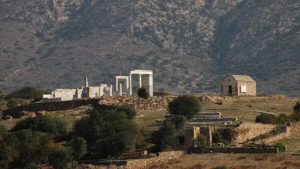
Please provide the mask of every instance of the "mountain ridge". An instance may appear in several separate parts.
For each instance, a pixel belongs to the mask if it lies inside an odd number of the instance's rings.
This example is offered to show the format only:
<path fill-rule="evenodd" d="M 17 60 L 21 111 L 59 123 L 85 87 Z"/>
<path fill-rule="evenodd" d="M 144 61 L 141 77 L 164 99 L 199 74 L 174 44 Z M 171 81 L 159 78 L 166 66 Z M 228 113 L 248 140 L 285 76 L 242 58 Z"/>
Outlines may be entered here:
<path fill-rule="evenodd" d="M 280 93 L 292 95 L 300 92 L 300 69 L 296 66 L 300 64 L 299 55 L 299 2 L 291 0 L 287 1 L 279 0 L 271 1 L 229 0 L 178 0 L 162 2 L 158 0 L 151 1 L 135 0 L 114 1 L 104 0 L 50 0 L 44 1 L 32 0 L 28 1 L 22 0 L 1 0 L 0 5 L 0 55 L 0 89 L 9 91 L 24 86 L 33 86 L 45 88 L 51 88 L 74 87 L 82 85 L 83 77 L 87 76 L 95 83 L 107 83 L 114 84 L 114 75 L 125 74 L 132 69 L 153 69 L 155 73 L 155 90 L 165 89 L 169 91 L 218 92 L 220 80 L 227 74 L 249 74 L 257 80 L 259 93 Z"/>

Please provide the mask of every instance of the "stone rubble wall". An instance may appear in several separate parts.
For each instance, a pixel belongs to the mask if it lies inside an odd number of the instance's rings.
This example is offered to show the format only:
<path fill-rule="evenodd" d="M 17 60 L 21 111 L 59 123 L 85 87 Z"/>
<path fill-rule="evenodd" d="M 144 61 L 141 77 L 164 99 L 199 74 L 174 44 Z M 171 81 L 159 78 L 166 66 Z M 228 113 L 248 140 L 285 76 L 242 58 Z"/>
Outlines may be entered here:
<path fill-rule="evenodd" d="M 173 101 L 175 97 L 171 96 L 166 96 L 168 97 L 151 97 L 147 99 L 141 99 L 137 97 L 109 97 L 101 99 L 99 103 L 101 104 L 108 105 L 117 105 L 115 106 L 126 105 L 133 106 L 136 110 L 141 111 L 163 111 L 168 109 L 168 106 L 169 102 Z"/>
<path fill-rule="evenodd" d="M 240 126 L 234 129 L 234 131 L 236 135 L 233 141 L 233 144 L 238 146 L 239 145 L 260 135 L 265 134 L 270 132 L 276 128 L 276 125 L 269 124 L 253 123 L 243 122 L 245 123 L 240 124 Z"/>
<path fill-rule="evenodd" d="M 127 161 L 127 162 L 126 166 L 122 167 L 125 169 L 150 169 L 154 167 L 155 165 L 155 167 L 159 166 L 163 164 L 167 164 L 170 160 L 174 160 L 178 159 L 184 155 L 184 152 L 182 151 L 171 151 L 167 152 L 163 152 L 159 153 L 159 156 L 147 159 L 131 160 Z"/>
<path fill-rule="evenodd" d="M 292 123 L 291 126 L 291 132 L 295 134 L 299 134 L 300 132 L 300 122 L 295 122 L 297 123 Z"/>
<path fill-rule="evenodd" d="M 278 134 L 274 136 L 269 137 L 265 139 L 260 140 L 254 143 L 258 144 L 263 144 L 261 143 L 268 144 L 273 143 L 277 141 L 281 140 L 287 137 L 291 136 L 291 129 L 290 127 L 286 127 L 286 131 L 282 133 Z"/>

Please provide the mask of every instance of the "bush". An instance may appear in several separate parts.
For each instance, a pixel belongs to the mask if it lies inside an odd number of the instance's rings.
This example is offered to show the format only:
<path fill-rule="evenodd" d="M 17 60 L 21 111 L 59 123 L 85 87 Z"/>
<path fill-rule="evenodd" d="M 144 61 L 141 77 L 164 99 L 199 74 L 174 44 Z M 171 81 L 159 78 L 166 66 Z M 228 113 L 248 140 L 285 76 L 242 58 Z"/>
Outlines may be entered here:
<path fill-rule="evenodd" d="M 1 90 L 0 92 L 0 100 L 1 100 L 5 99 L 5 95 Z"/>
<path fill-rule="evenodd" d="M 8 134 L 6 127 L 2 125 L 0 125 L 0 141 L 1 139 L 2 138 Z"/>
<path fill-rule="evenodd" d="M 0 168 L 7 169 L 9 168 L 9 164 L 10 164 L 17 158 L 18 154 L 18 152 L 10 147 L 4 144 L 5 143 L 0 143 Z"/>
<path fill-rule="evenodd" d="M 72 157 L 71 153 L 72 154 L 71 150 L 67 148 L 59 148 L 61 149 L 54 150 L 49 156 L 49 164 L 54 167 L 52 168 L 58 169 L 62 169 L 71 168 Z"/>
<path fill-rule="evenodd" d="M 39 117 L 30 118 L 20 121 L 14 126 L 12 130 L 15 131 L 26 129 L 28 129 L 34 131 L 38 131 L 50 133 L 55 135 L 56 136 L 62 136 L 66 134 L 67 132 L 67 123 L 64 121 L 56 117 L 44 116 L 37 116 Z"/>
<path fill-rule="evenodd" d="M 26 165 L 25 169 L 39 169 L 40 167 L 39 168 L 38 164 L 32 162 L 30 163 L 27 165 Z"/>
<path fill-rule="evenodd" d="M 295 120 L 296 121 L 300 121 L 300 103 L 298 102 L 297 102 L 293 109 L 294 109 L 294 111 L 292 115 L 291 114 L 291 118 Z"/>
<path fill-rule="evenodd" d="M 82 137 L 87 141 L 88 145 L 95 145 L 98 153 L 102 157 L 117 157 L 122 153 L 133 148 L 134 148 L 135 138 L 137 132 L 136 125 L 131 119 L 128 119 L 126 112 L 115 110 L 101 110 L 95 109 L 90 112 L 90 116 L 86 118 L 79 120 L 75 125 L 75 131 L 76 135 Z"/>
<path fill-rule="evenodd" d="M 9 99 L 7 104 L 7 108 L 10 109 L 20 106 L 20 105 L 17 101 L 13 99 Z"/>
<path fill-rule="evenodd" d="M 279 124 L 279 122 L 278 117 L 274 115 L 268 114 L 263 113 L 263 114 L 260 115 L 256 117 L 256 123 L 271 124 Z"/>
<path fill-rule="evenodd" d="M 13 92 L 6 96 L 10 99 L 15 98 L 31 99 L 42 98 L 43 92 L 43 91 L 37 89 L 32 87 L 25 87 L 23 88 Z"/>
<path fill-rule="evenodd" d="M 203 148 L 207 147 L 208 143 L 207 144 L 207 140 L 204 136 L 200 136 L 198 139 L 198 146 L 199 148 Z"/>
<path fill-rule="evenodd" d="M 4 142 L 7 146 L 7 150 L 9 150 L 9 156 L 11 156 L 12 160 L 14 163 L 24 167 L 31 162 L 39 164 L 46 163 L 48 158 L 48 153 L 47 153 L 49 142 L 50 144 L 53 140 L 45 133 L 43 133 L 35 131 L 25 130 L 21 130 L 23 131 L 17 131 L 9 133 L 9 135 L 4 138 Z"/>
<path fill-rule="evenodd" d="M 289 116 L 285 114 L 280 114 L 278 117 L 278 124 L 285 124 L 292 121 L 292 118 Z"/>
<path fill-rule="evenodd" d="M 176 142 L 175 141 L 177 133 L 175 124 L 170 121 L 165 121 L 160 129 L 161 144 L 161 149 L 164 150 L 172 148 L 174 146 Z"/>
<path fill-rule="evenodd" d="M 79 137 L 75 137 L 73 138 L 72 138 L 68 144 L 71 148 L 72 150 L 72 154 L 75 160 L 78 160 L 82 158 L 87 152 L 87 147 L 86 140 L 82 139 L 84 138 Z"/>
<path fill-rule="evenodd" d="M 143 88 L 139 88 L 138 91 L 138 97 L 142 98 L 147 99 L 149 98 L 149 94 L 147 90 L 146 89 L 142 87 Z"/>
<path fill-rule="evenodd" d="M 178 115 L 182 115 L 186 117 L 188 119 L 192 118 L 194 115 L 198 114 L 201 110 L 200 102 L 199 102 L 198 98 L 197 98 L 193 96 L 180 96 L 178 97 L 170 103 L 169 104 L 169 110 L 171 114 Z"/>
<path fill-rule="evenodd" d="M 124 106 L 120 106 L 116 108 L 116 111 L 120 112 L 124 112 L 127 116 L 128 119 L 134 119 L 135 115 L 136 117 L 136 112 L 134 108 L 130 106 L 126 105 L 122 105 Z"/>
<path fill-rule="evenodd" d="M 297 102 L 293 109 L 294 109 L 294 112 L 299 113 L 300 113 L 300 103 L 298 102 Z"/>
<path fill-rule="evenodd" d="M 177 130 L 180 130 L 184 128 L 187 121 L 188 120 L 184 117 L 186 116 L 179 116 L 181 115 L 173 117 L 172 118 L 171 120 L 172 122 L 175 126 Z"/>

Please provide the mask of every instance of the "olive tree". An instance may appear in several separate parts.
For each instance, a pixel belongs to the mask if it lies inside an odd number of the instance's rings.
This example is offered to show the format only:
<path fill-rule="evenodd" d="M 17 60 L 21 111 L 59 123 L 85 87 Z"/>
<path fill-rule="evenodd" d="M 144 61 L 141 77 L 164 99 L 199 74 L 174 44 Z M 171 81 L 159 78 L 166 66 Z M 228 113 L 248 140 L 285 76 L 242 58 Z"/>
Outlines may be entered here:
<path fill-rule="evenodd" d="M 198 98 L 193 96 L 188 96 L 184 95 L 178 97 L 171 102 L 170 102 L 168 107 L 171 114 L 176 115 L 180 115 L 184 116 L 188 119 L 192 118 L 195 115 L 199 112 L 201 111 L 201 106 Z"/>

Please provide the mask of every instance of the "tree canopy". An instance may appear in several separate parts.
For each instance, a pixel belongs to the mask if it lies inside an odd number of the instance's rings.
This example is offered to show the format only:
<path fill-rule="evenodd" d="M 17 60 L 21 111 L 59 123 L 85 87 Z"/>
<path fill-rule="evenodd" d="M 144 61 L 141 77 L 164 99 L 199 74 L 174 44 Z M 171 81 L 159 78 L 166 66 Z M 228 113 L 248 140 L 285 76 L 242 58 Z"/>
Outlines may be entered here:
<path fill-rule="evenodd" d="M 134 108 L 132 106 L 126 105 L 122 105 L 124 106 L 118 106 L 116 109 L 116 111 L 120 112 L 124 112 L 126 115 L 128 119 L 132 119 L 136 116 L 136 112 Z"/>
<path fill-rule="evenodd" d="M 184 95 L 185 96 L 179 96 L 170 103 L 169 104 L 169 110 L 171 114 L 178 115 L 182 115 L 186 117 L 188 119 L 192 118 L 195 115 L 201 111 L 201 106 L 199 101 L 197 97 L 192 96 L 188 96 Z"/>
<path fill-rule="evenodd" d="M 45 115 L 46 116 L 38 116 L 33 118 L 29 118 L 18 122 L 13 128 L 12 130 L 15 131 L 27 129 L 34 131 L 37 131 L 50 133 L 55 135 L 56 136 L 62 136 L 66 134 L 67 132 L 67 123 L 59 118 Z"/>
<path fill-rule="evenodd" d="M 92 145 L 96 145 L 97 152 L 99 152 L 101 157 L 116 157 L 122 153 L 133 148 L 134 148 L 135 138 L 136 132 L 137 134 L 137 129 L 136 125 L 132 120 L 128 118 L 127 114 L 123 111 L 118 111 L 118 109 L 110 110 L 101 110 L 95 109 L 90 112 L 90 116 L 79 121 L 75 125 L 75 129 L 76 135 L 80 136 L 87 140 L 88 144 Z"/>
<path fill-rule="evenodd" d="M 11 99 L 12 98 L 18 98 L 29 99 L 33 99 L 42 98 L 43 93 L 44 91 L 37 89 L 33 87 L 24 87 L 11 93 L 6 96 Z"/>

